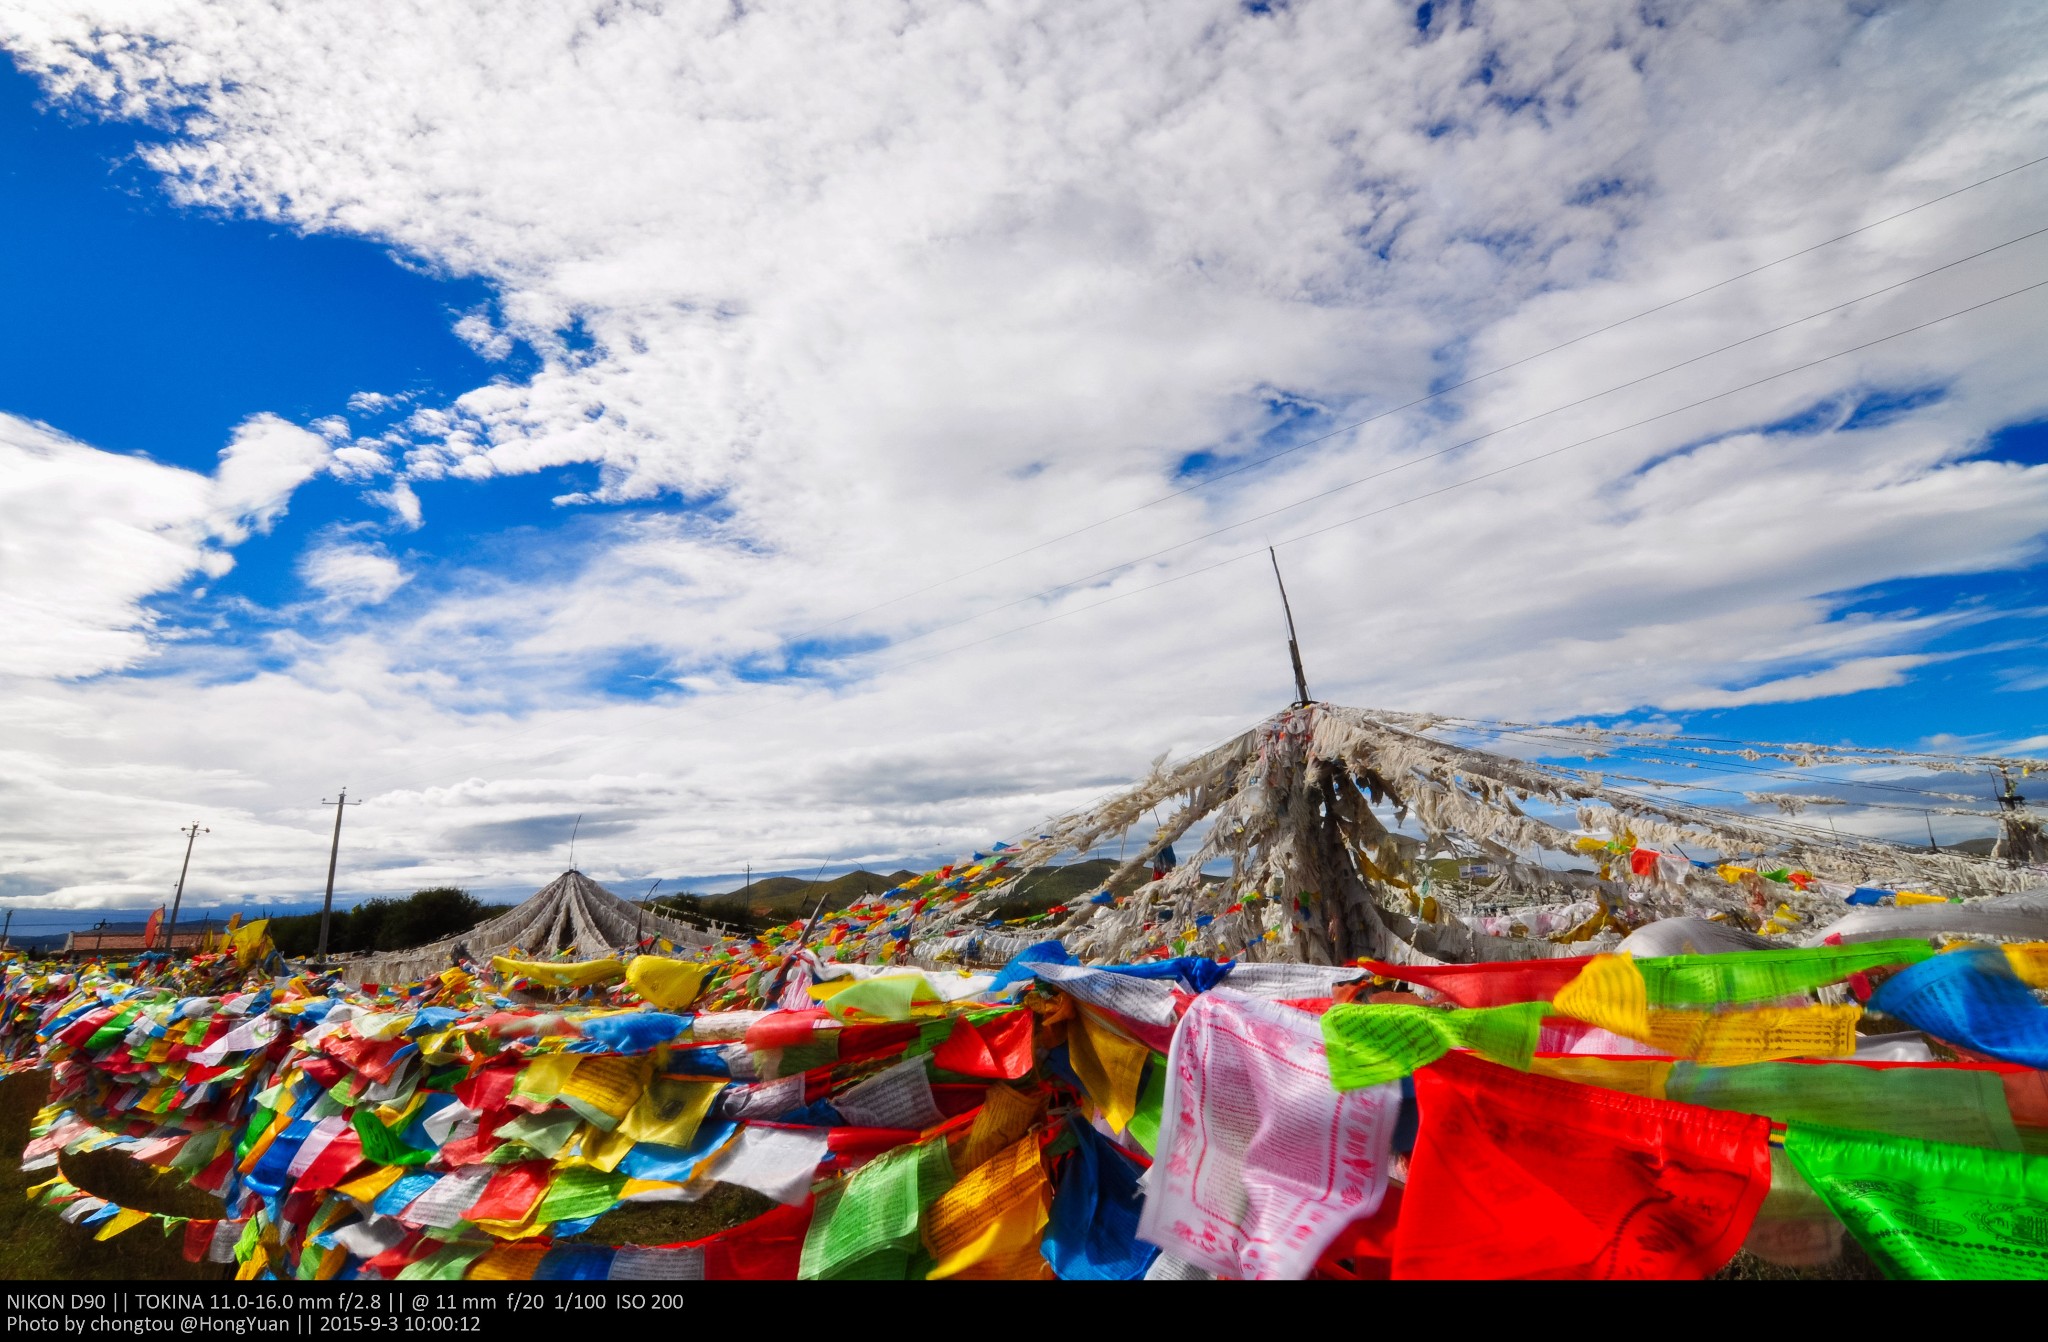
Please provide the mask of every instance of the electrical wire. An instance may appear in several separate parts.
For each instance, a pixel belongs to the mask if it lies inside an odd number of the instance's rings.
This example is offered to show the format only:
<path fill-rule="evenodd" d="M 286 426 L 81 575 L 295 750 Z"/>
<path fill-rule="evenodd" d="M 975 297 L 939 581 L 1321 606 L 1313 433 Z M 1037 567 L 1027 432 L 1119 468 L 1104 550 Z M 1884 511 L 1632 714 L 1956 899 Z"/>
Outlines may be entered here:
<path fill-rule="evenodd" d="M 1991 175 L 1915 205 L 1550 346 L 1248 462 L 1207 476 L 1199 481 L 937 581 L 831 620 L 793 641 L 805 641 L 849 621 L 934 590 L 1136 514 L 1402 412 L 1433 402 L 1477 383 L 1751 277 L 2047 161 L 2046 154 Z"/>
<path fill-rule="evenodd" d="M 1774 326 L 1642 375 L 1426 453 L 1422 453 L 1345 482 L 1068 581 L 1011 600 L 898 639 L 894 647 L 977 621 L 1017 606 L 1045 600 L 1145 562 L 1369 483 L 1406 469 L 1435 460 L 1513 430 L 1647 382 L 1740 347 L 1818 319 L 2047 233 L 2045 226 L 1793 320 Z"/>
<path fill-rule="evenodd" d="M 2047 286 L 2046 279 L 1894 332 L 1604 432 L 1536 454 L 1423 493 L 1273 542 L 1270 549 L 1296 544 L 1418 502 L 1426 501 L 1625 432 L 1928 328 Z M 886 670 L 898 670 L 1097 609 L 1267 553 L 1268 546 L 1261 546 L 1145 585 L 921 657 L 884 664 Z"/>

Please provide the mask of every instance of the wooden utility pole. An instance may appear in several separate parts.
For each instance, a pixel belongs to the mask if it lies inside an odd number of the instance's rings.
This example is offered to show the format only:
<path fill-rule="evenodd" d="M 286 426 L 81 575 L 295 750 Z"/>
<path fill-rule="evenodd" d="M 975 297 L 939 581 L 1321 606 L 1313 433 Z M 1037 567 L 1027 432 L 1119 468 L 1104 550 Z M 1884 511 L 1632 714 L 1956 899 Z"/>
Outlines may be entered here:
<path fill-rule="evenodd" d="M 332 902 L 338 859 L 338 847 L 343 815 L 347 806 L 361 804 L 360 800 L 353 803 L 347 802 L 345 786 L 339 793 L 339 799 L 331 802 L 324 799 L 321 804 L 334 806 L 336 810 L 330 853 L 330 860 L 322 912 L 316 960 L 324 962 L 328 954 Z"/>
<path fill-rule="evenodd" d="M 11 922 L 14 909 L 10 907 L 6 910 L 4 925 L 0 925 L 0 950 L 11 949 Z"/>
<path fill-rule="evenodd" d="M 175 937 L 182 897 L 182 890 L 185 883 L 196 834 L 203 832 L 210 833 L 210 829 L 201 827 L 195 821 L 191 826 L 180 831 L 189 839 L 175 892 L 165 937 L 167 961 L 175 956 Z"/>

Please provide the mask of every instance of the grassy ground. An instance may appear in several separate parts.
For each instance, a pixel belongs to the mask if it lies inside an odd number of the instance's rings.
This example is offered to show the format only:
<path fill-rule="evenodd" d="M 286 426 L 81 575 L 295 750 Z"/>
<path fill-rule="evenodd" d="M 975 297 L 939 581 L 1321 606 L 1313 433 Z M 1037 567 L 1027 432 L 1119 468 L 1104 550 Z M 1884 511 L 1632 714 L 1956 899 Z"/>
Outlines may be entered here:
<path fill-rule="evenodd" d="M 700 1240 L 769 1212 L 777 1205 L 770 1198 L 736 1185 L 718 1184 L 698 1202 L 627 1205 L 602 1218 L 581 1238 L 581 1242 L 609 1245 L 657 1245 Z"/>
<path fill-rule="evenodd" d="M 224 1280 L 232 1274 L 229 1265 L 187 1263 L 181 1255 L 181 1235 L 164 1236 L 153 1222 L 140 1225 L 107 1242 L 94 1242 L 91 1231 L 63 1223 L 54 1212 L 26 1201 L 25 1188 L 49 1177 L 51 1170 L 24 1176 L 17 1155 L 30 1139 L 29 1128 L 47 1090 L 47 1075 L 32 1072 L 0 1079 L 0 1279 L 26 1281 L 157 1280 Z M 117 1152 L 103 1152 L 63 1159 L 64 1174 L 75 1185 L 127 1207 L 173 1215 L 219 1216 L 220 1202 L 186 1186 L 178 1176 L 162 1176 Z"/>
<path fill-rule="evenodd" d="M 1741 1251 L 1712 1279 L 1739 1281 L 1836 1281 L 1840 1280 L 1877 1281 L 1885 1280 L 1884 1274 L 1868 1257 L 1854 1240 L 1845 1236 L 1842 1256 L 1833 1263 L 1807 1268 L 1790 1268 L 1774 1265 L 1746 1251 Z"/>

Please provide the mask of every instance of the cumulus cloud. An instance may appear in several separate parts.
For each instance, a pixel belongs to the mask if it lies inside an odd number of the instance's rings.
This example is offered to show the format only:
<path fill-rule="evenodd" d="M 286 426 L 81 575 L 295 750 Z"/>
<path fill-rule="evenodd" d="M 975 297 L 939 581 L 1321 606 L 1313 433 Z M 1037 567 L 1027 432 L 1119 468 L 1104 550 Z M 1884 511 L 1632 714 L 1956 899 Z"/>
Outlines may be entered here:
<path fill-rule="evenodd" d="M 0 37 L 60 100 L 179 128 L 149 156 L 178 200 L 386 242 L 430 265 L 491 280 L 499 298 L 457 330 L 487 355 L 531 346 L 540 369 L 423 405 L 349 470 L 404 474 L 377 498 L 403 526 L 422 522 L 413 482 L 595 466 L 599 481 L 564 500 L 660 505 L 578 523 L 346 624 L 281 638 L 262 677 L 51 691 L 45 723 L 120 722 L 132 760 L 171 760 L 160 695 L 210 720 L 224 807 L 271 779 L 331 791 L 300 757 L 367 760 L 392 804 L 362 818 L 382 889 L 464 862 L 460 834 L 598 804 L 637 818 L 605 837 L 617 871 L 941 850 L 1033 824 L 1172 747 L 1202 746 L 1290 695 L 1263 546 L 1280 544 L 1317 693 L 1353 703 L 1535 716 L 1783 702 L 1902 683 L 1954 612 L 1846 614 L 1852 594 L 1880 583 L 2019 567 L 2040 560 L 2048 470 L 1980 455 L 1993 428 L 2048 413 L 2036 366 L 2044 297 L 2048 239 L 2015 244 L 1896 290 L 1876 291 L 2037 228 L 2041 184 L 2023 172 L 1552 354 L 1551 347 L 2034 157 L 2048 113 L 2037 79 L 2048 38 L 2026 5 L 1485 4 L 1415 8 L 1331 3 L 872 5 L 837 10 L 595 4 L 303 6 L 160 0 L 0 13 Z M 254 434 L 223 532 L 258 527 L 320 459 L 281 422 Z M 303 567 L 364 595 L 404 578 L 388 555 L 322 548 Z M 241 859 L 257 891 L 293 888 L 267 838 Z M 251 831 L 281 837 L 317 816 L 249 812 Z M 1281 460 L 1181 494 L 1213 473 L 1319 437 Z M 285 751 L 259 724 L 322 721 Z M 1505 369 L 1406 411 L 1426 390 Z M 398 410 L 397 398 L 361 393 L 357 413 Z M 476 857 L 478 880 L 528 866 Z M 23 748 L 60 757 L 60 727 Z"/>
<path fill-rule="evenodd" d="M 0 647 L 0 676 L 77 677 L 135 666 L 149 656 L 154 620 L 144 602 L 199 572 L 217 578 L 234 564 L 226 550 L 276 520 L 293 489 L 318 467 L 326 449 L 318 437 L 267 415 L 240 426 L 212 478 L 135 456 L 106 453 L 39 425 L 0 413 L 0 619 L 9 633 Z"/>
<path fill-rule="evenodd" d="M 294 490 L 330 463 L 330 447 L 320 436 L 269 413 L 254 416 L 236 428 L 227 447 L 222 450 L 210 493 L 209 520 L 212 530 L 228 544 L 239 544 L 252 532 L 267 532 L 284 510 Z"/>
<path fill-rule="evenodd" d="M 373 605 L 384 601 L 409 580 L 398 562 L 379 544 L 337 539 L 320 544 L 305 555 L 300 564 L 301 577 L 330 603 L 351 606 Z"/>

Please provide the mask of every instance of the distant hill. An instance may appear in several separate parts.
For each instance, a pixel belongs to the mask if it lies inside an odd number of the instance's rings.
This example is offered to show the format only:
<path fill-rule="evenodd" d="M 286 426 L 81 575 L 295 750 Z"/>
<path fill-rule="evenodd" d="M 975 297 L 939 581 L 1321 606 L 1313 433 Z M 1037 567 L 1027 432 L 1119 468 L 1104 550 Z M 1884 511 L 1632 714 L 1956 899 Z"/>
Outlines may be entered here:
<path fill-rule="evenodd" d="M 918 873 L 902 870 L 886 875 L 860 870 L 815 884 L 803 878 L 768 877 L 727 893 L 658 899 L 648 906 L 697 926 L 715 921 L 757 932 L 808 917 L 822 895 L 825 910 L 838 910 L 913 878 Z M 1100 891 L 1119 863 L 1107 858 L 1042 868 L 1025 876 L 1012 896 L 990 912 L 992 918 L 1019 918 L 1082 899 Z M 1148 874 L 1140 870 L 1116 887 L 1120 895 L 1144 883 Z M 1223 878 L 1205 877 L 1211 884 Z"/>
<path fill-rule="evenodd" d="M 714 921 L 760 930 L 808 917 L 822 895 L 826 910 L 837 910 L 913 878 L 917 873 L 903 869 L 885 876 L 862 869 L 816 883 L 800 877 L 767 877 L 726 893 L 657 899 L 650 907 L 696 925 Z"/>

